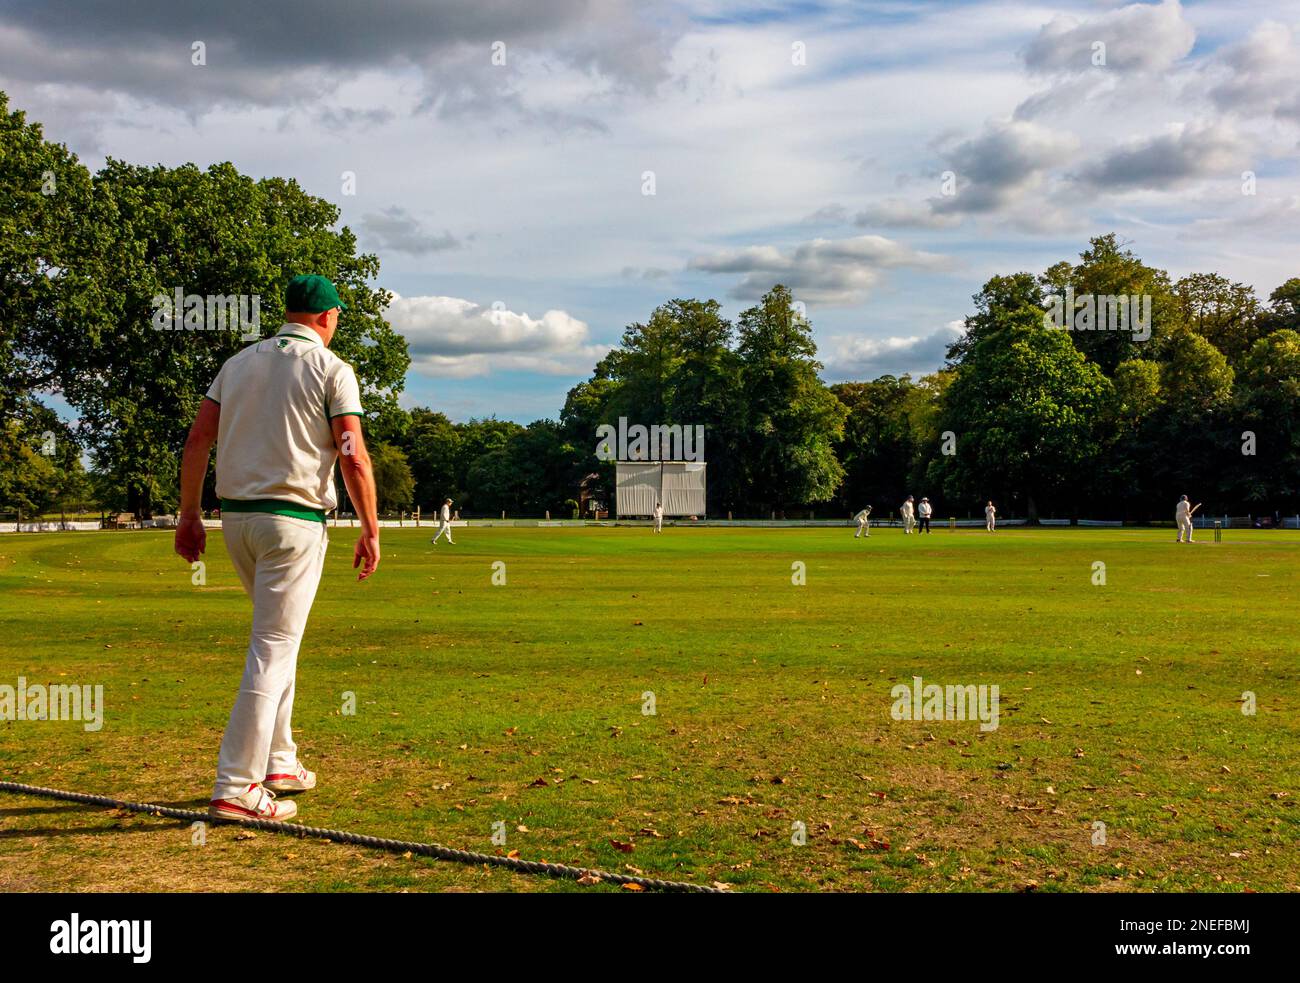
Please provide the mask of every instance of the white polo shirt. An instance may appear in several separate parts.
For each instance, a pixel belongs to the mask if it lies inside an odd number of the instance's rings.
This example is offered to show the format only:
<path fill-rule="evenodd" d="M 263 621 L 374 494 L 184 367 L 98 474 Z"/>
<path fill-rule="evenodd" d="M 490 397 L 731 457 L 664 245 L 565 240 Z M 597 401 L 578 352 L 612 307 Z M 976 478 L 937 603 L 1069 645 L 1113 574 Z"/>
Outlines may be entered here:
<path fill-rule="evenodd" d="M 330 420 L 343 415 L 363 415 L 356 377 L 353 368 L 328 349 L 310 327 L 287 322 L 275 336 L 257 342 L 226 360 L 206 396 L 220 406 L 216 470 L 216 490 L 223 512 L 259 511 L 324 521 L 325 513 L 338 505 L 332 474 L 337 454 Z"/>

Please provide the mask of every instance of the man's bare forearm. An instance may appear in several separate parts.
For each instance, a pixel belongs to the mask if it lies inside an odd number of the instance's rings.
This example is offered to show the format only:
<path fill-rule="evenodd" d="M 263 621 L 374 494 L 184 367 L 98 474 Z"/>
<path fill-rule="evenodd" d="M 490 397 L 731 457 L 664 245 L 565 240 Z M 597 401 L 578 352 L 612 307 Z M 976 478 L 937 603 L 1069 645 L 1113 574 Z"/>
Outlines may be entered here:
<path fill-rule="evenodd" d="M 365 535 L 378 536 L 377 507 L 377 498 L 371 461 L 363 445 L 357 449 L 357 453 L 343 456 L 341 466 L 344 482 Z"/>
<path fill-rule="evenodd" d="M 180 515 L 193 517 L 200 515 L 203 483 L 206 475 L 211 445 L 191 439 L 187 441 L 183 453 L 180 483 Z"/>
<path fill-rule="evenodd" d="M 201 515 L 202 490 L 207 471 L 210 452 L 216 441 L 220 416 L 220 405 L 210 400 L 204 400 L 189 431 L 183 452 L 180 482 L 180 515 L 193 518 Z"/>

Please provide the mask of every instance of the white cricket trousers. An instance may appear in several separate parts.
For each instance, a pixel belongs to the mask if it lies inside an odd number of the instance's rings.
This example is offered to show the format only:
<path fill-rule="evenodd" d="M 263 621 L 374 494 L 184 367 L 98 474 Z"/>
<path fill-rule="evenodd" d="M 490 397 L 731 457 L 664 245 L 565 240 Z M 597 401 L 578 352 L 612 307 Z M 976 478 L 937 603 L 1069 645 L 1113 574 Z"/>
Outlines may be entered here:
<path fill-rule="evenodd" d="M 269 513 L 223 513 L 222 528 L 227 551 L 253 606 L 252 630 L 240 689 L 221 744 L 213 799 L 231 798 L 245 792 L 251 784 L 262 783 L 267 773 L 293 773 L 298 762 L 291 724 L 298 651 L 321 575 L 329 538 L 324 523 Z"/>
<path fill-rule="evenodd" d="M 995 531 L 995 518 L 991 517 L 986 517 L 986 531 L 991 532 Z"/>
<path fill-rule="evenodd" d="M 440 521 L 439 528 L 432 541 L 435 544 L 445 533 L 447 538 L 448 543 L 455 545 L 451 534 L 451 526 L 449 522 L 444 522 Z"/>
<path fill-rule="evenodd" d="M 868 520 L 859 520 L 857 523 L 857 529 L 854 538 L 858 538 L 864 534 L 869 538 Z"/>
<path fill-rule="evenodd" d="M 1187 542 L 1192 542 L 1193 528 L 1192 519 L 1188 518 L 1176 518 L 1176 523 L 1178 531 L 1178 542 L 1183 542 L 1185 537 Z"/>

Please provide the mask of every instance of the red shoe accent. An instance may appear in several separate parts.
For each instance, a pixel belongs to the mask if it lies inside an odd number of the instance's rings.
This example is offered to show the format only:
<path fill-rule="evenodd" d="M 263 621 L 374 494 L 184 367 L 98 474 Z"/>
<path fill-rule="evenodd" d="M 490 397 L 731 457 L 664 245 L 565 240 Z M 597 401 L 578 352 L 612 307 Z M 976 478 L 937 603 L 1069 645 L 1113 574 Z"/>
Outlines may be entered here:
<path fill-rule="evenodd" d="M 253 810 L 247 809 L 234 803 L 229 800 L 210 800 L 210 806 L 225 810 L 243 813 L 252 818 L 262 818 L 260 814 Z"/>

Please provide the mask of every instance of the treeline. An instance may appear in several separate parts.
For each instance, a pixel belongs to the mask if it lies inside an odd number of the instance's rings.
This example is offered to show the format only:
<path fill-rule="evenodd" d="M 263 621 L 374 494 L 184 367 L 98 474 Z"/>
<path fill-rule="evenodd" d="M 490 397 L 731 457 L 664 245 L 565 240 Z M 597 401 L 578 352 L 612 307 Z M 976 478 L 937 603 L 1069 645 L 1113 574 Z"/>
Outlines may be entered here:
<path fill-rule="evenodd" d="M 418 410 L 403 444 L 410 456 L 418 498 L 429 503 L 446 487 L 472 508 L 532 513 L 565 507 L 582 475 L 594 473 L 604 501 L 612 500 L 612 467 L 595 459 L 593 438 L 599 425 L 626 416 L 631 422 L 705 426 L 710 515 L 848 514 L 867 504 L 892 512 L 907 494 L 930 496 L 938 515 L 979 515 L 986 500 L 996 501 L 1001 514 L 1031 517 L 1167 518 L 1183 492 L 1218 514 L 1296 514 L 1300 501 L 1300 278 L 1289 279 L 1262 302 L 1250 287 L 1215 274 L 1193 274 L 1173 281 L 1110 235 L 1094 238 L 1076 262 L 1062 261 L 1041 272 L 992 277 L 981 289 L 944 369 L 922 378 L 885 376 L 869 382 L 822 383 L 810 326 L 781 285 L 731 323 L 714 300 L 673 300 L 626 329 L 619 345 L 568 396 L 559 422 L 542 421 L 526 428 L 479 420 L 459 429 L 438 415 Z M 1149 330 L 1059 330 L 1043 316 L 1068 290 L 1073 297 L 1149 297 Z"/>
<path fill-rule="evenodd" d="M 975 514 L 992 498 L 1002 515 L 1167 518 L 1178 495 L 1186 492 L 1215 514 L 1300 511 L 1300 277 L 1286 281 L 1266 298 L 1215 273 L 1172 278 L 1147 265 L 1111 235 L 1095 238 L 1076 261 L 990 279 L 980 291 L 944 369 L 924 377 L 824 384 L 810 325 L 789 290 L 779 285 L 732 321 L 715 300 L 673 299 L 626 328 L 619 342 L 568 395 L 559 418 L 523 425 L 491 418 L 456 424 L 434 408 L 402 409 L 397 403 L 410 362 L 405 342 L 382 317 L 390 295 L 376 286 L 378 258 L 360 254 L 336 207 L 281 178 L 253 180 L 230 166 L 141 167 L 111 160 L 94 175 L 7 104 L 0 94 L 0 359 L 0 511 L 125 510 L 145 515 L 175 507 L 179 456 L 189 423 L 220 363 L 246 343 L 237 330 L 157 331 L 152 298 L 173 293 L 259 296 L 265 334 L 280 323 L 283 283 L 303 269 L 331 276 L 348 304 L 333 347 L 358 370 L 383 511 L 429 510 L 450 495 L 463 514 L 568 515 L 584 497 L 613 505 L 613 466 L 595 457 L 597 427 L 625 416 L 632 423 L 705 427 L 709 515 L 847 515 L 866 505 L 892 512 L 907 494 L 930 496 L 938 516 Z M 1044 311 L 1068 290 L 1073 296 L 1150 298 L 1151 332 L 1057 330 L 1044 323 Z M 78 416 L 71 426 L 41 403 L 47 393 L 58 393 Z"/>

